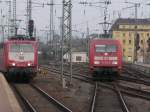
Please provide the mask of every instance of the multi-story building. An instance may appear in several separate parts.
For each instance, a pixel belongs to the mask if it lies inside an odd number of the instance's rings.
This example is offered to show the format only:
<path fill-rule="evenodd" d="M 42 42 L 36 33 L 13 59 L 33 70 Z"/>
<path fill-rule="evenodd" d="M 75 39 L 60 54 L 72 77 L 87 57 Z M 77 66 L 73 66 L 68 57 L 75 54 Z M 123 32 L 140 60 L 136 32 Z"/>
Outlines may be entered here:
<path fill-rule="evenodd" d="M 150 37 L 150 19 L 129 19 L 125 19 L 119 18 L 121 19 L 117 19 L 115 23 L 112 26 L 110 32 L 111 30 L 112 36 L 115 39 L 121 40 L 120 41 L 122 45 L 123 51 L 123 60 L 126 61 L 133 62 L 136 56 L 138 62 L 144 62 L 148 57 L 149 53 L 147 51 L 147 41 Z M 137 56 L 134 50 L 135 48 L 135 41 L 136 33 L 139 37 L 139 44 L 140 48 L 137 52 Z"/>

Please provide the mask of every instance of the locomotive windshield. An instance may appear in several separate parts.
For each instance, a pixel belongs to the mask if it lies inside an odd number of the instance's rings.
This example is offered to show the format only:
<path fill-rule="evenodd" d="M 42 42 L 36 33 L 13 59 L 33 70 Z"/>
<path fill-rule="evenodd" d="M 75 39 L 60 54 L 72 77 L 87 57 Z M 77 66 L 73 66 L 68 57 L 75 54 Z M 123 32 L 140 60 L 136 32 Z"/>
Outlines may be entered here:
<path fill-rule="evenodd" d="M 117 47 L 114 45 L 96 45 L 96 52 L 116 52 L 117 51 Z"/>
<path fill-rule="evenodd" d="M 10 47 L 10 52 L 21 52 L 19 51 L 26 52 L 33 52 L 34 50 L 32 45 L 30 44 L 11 44 Z"/>

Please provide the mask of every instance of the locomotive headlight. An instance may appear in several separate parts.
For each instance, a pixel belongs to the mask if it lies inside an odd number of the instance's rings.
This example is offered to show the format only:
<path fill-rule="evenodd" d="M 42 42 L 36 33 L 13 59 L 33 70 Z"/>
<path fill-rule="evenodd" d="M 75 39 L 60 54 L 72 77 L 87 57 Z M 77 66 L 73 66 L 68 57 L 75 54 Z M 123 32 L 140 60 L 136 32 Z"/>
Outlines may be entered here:
<path fill-rule="evenodd" d="M 100 62 L 98 61 L 94 61 L 94 64 L 100 64 Z"/>
<path fill-rule="evenodd" d="M 20 52 L 21 55 L 23 55 L 23 52 Z"/>
<path fill-rule="evenodd" d="M 28 66 L 31 66 L 30 62 L 29 64 L 28 62 Z"/>
<path fill-rule="evenodd" d="M 116 61 L 112 61 L 112 65 L 113 64 L 117 65 L 119 63 Z"/>
<path fill-rule="evenodd" d="M 15 66 L 17 64 L 13 63 L 12 62 L 12 66 Z"/>

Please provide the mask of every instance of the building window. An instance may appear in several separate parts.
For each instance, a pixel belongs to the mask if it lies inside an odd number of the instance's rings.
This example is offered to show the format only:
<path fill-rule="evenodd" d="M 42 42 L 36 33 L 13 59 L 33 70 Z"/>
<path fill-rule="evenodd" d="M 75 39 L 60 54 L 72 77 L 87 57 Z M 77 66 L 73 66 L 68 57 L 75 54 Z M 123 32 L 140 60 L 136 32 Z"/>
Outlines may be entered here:
<path fill-rule="evenodd" d="M 135 29 L 137 29 L 137 25 L 135 25 Z"/>
<path fill-rule="evenodd" d="M 148 32 L 147 35 L 148 38 L 150 36 Z"/>
<path fill-rule="evenodd" d="M 125 44 L 125 42 L 127 41 L 123 40 L 123 44 Z"/>
<path fill-rule="evenodd" d="M 123 52 L 125 52 L 125 49 L 123 49 Z"/>
<path fill-rule="evenodd" d="M 141 37 L 143 37 L 143 33 L 141 33 Z"/>
<path fill-rule="evenodd" d="M 128 51 L 129 54 L 133 53 L 132 52 L 132 48 L 129 48 Z"/>
<path fill-rule="evenodd" d="M 124 29 L 127 27 L 124 25 L 121 27 Z"/>
<path fill-rule="evenodd" d="M 127 34 L 123 33 L 123 37 L 127 36 L 125 35 Z"/>
<path fill-rule="evenodd" d="M 128 56 L 128 61 L 132 61 L 132 57 L 130 56 Z"/>
<path fill-rule="evenodd" d="M 131 40 L 129 40 L 129 44 L 131 44 Z"/>
<path fill-rule="evenodd" d="M 76 61 L 81 61 L 82 57 L 80 56 L 76 56 Z"/>
<path fill-rule="evenodd" d="M 141 44 L 143 44 L 143 40 L 141 40 Z"/>
<path fill-rule="evenodd" d="M 132 36 L 130 32 L 129 33 L 129 37 L 131 37 Z"/>

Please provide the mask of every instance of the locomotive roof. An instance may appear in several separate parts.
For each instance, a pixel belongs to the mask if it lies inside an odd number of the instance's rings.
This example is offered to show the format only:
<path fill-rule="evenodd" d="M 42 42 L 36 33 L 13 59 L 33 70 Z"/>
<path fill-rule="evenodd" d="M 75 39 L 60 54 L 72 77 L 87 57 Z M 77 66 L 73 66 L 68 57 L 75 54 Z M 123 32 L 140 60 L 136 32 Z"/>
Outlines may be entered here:
<path fill-rule="evenodd" d="M 99 40 L 104 41 L 117 41 L 117 40 L 110 38 L 95 38 L 91 40 L 95 41 Z"/>
<path fill-rule="evenodd" d="M 31 37 L 31 39 L 29 36 L 21 35 L 17 35 L 15 36 L 9 37 L 8 40 L 26 40 L 31 41 L 29 40 L 34 41 L 35 41 L 35 38 Z"/>
<path fill-rule="evenodd" d="M 97 39 L 92 39 L 91 42 L 94 43 L 100 43 L 98 42 L 103 43 L 119 43 L 119 40 L 117 40 L 110 38 L 105 39 L 107 38 L 95 38 Z"/>

